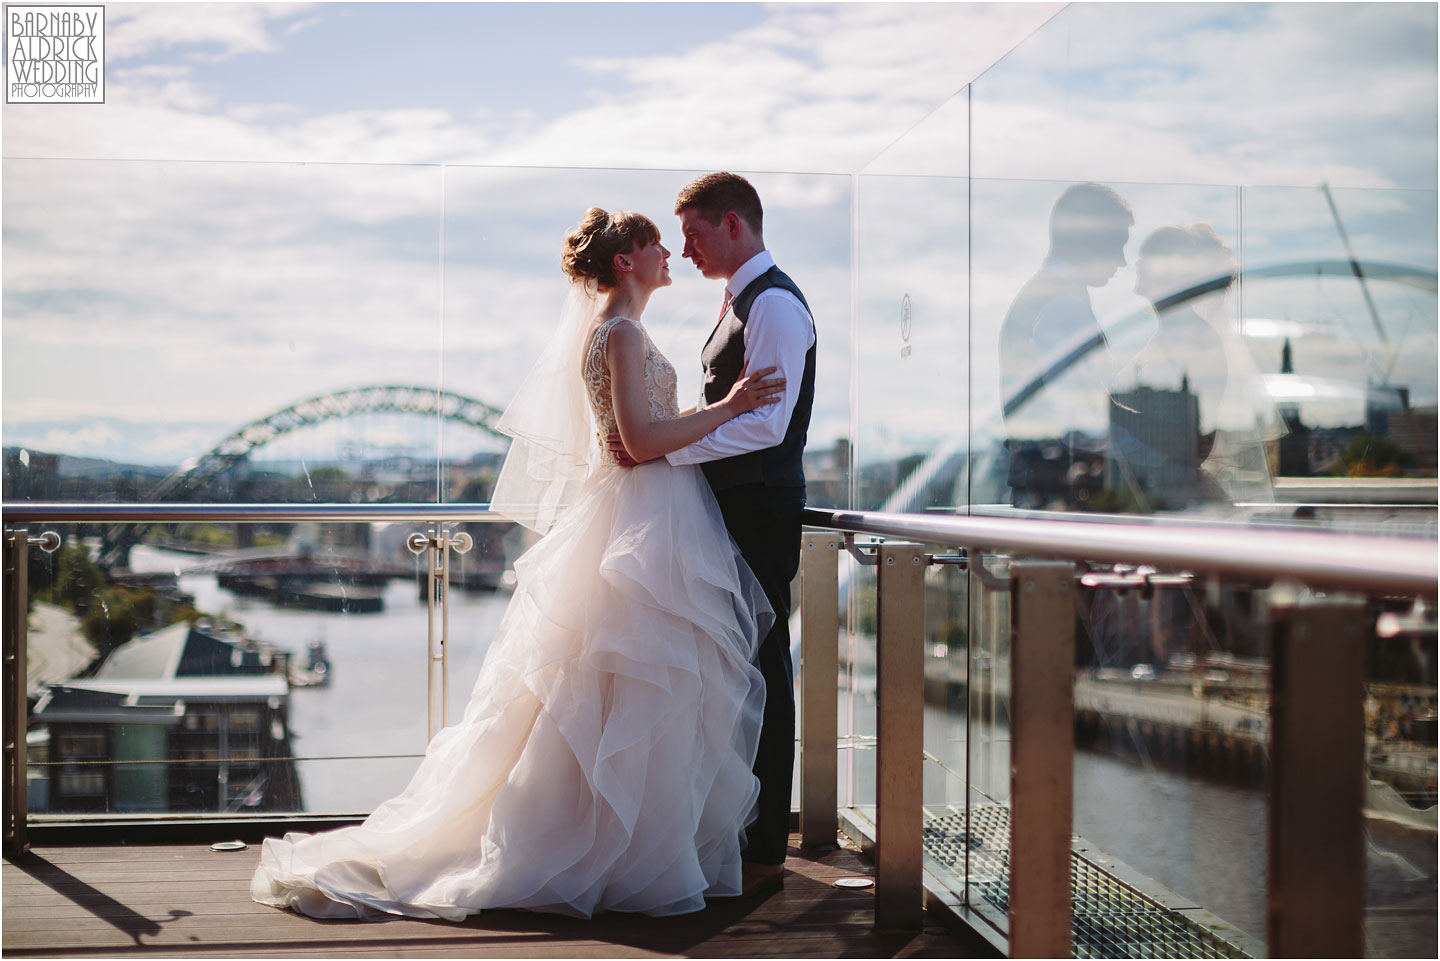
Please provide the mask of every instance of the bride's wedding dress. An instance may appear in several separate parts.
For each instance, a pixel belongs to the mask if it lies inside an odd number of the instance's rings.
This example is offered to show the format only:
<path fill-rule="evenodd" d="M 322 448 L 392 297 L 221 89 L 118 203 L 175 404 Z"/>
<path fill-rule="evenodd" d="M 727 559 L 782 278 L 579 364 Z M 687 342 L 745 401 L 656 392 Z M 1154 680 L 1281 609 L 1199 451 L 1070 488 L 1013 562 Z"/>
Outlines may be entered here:
<path fill-rule="evenodd" d="M 759 785 L 752 773 L 765 692 L 752 655 L 773 617 L 756 580 L 740 559 L 698 467 L 671 468 L 663 459 L 628 469 L 604 461 L 551 531 L 515 562 L 518 584 L 462 718 L 436 735 L 405 792 L 379 806 L 363 824 L 314 835 L 294 834 L 265 841 L 251 890 L 255 900 L 316 916 L 380 919 L 398 915 L 457 920 L 486 908 L 524 908 L 583 916 L 606 910 L 675 914 L 701 909 L 705 895 L 738 894 L 744 828 L 752 816 Z M 597 326 L 583 355 L 586 387 L 600 437 L 616 429 L 604 347 L 618 317 Z M 646 383 L 653 418 L 677 417 L 675 371 L 647 338 Z"/>

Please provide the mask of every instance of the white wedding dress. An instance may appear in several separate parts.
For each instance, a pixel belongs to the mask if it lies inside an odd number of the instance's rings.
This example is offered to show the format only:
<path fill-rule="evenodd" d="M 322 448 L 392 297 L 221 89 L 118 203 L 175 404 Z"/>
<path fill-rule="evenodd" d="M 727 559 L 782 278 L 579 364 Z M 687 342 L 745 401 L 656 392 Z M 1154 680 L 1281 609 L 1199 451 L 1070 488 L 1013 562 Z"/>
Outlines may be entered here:
<path fill-rule="evenodd" d="M 319 834 L 266 839 L 251 888 L 255 900 L 320 917 L 383 919 L 396 916 L 458 920 L 486 908 L 524 908 L 586 917 L 606 909 L 664 915 L 700 910 L 706 895 L 738 894 L 744 829 L 752 818 L 759 785 L 751 770 L 761 722 L 765 688 L 752 656 L 773 617 L 758 584 L 740 558 L 698 467 L 670 467 L 663 459 L 628 469 L 602 461 L 552 529 L 514 564 L 519 582 L 460 722 L 437 733 L 405 792 L 379 806 L 363 824 Z M 600 437 L 616 429 L 604 343 L 620 318 L 598 325 L 584 353 L 583 374 Z M 647 337 L 646 381 L 653 417 L 677 417 L 675 373 Z"/>

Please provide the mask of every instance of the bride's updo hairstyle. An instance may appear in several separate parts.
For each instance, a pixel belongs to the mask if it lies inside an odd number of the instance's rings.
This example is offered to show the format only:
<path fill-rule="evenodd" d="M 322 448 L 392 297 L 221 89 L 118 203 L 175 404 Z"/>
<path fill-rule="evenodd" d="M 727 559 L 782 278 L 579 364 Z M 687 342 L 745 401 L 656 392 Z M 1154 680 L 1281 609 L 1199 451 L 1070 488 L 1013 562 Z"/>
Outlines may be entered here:
<path fill-rule="evenodd" d="M 562 271 L 574 281 L 592 282 L 601 290 L 613 287 L 617 280 L 613 259 L 617 254 L 629 252 L 659 240 L 660 232 L 656 224 L 644 215 L 630 211 L 618 211 L 612 214 L 593 206 L 587 210 L 576 229 L 566 237 L 561 260 Z"/>
<path fill-rule="evenodd" d="M 1222 290 L 1228 289 L 1235 280 L 1238 264 L 1231 249 L 1208 223 L 1198 222 L 1189 225 L 1160 227 L 1149 235 L 1139 248 L 1139 257 L 1148 260 L 1152 271 L 1168 285 L 1168 293 L 1177 293 L 1207 281 L 1223 282 Z"/>

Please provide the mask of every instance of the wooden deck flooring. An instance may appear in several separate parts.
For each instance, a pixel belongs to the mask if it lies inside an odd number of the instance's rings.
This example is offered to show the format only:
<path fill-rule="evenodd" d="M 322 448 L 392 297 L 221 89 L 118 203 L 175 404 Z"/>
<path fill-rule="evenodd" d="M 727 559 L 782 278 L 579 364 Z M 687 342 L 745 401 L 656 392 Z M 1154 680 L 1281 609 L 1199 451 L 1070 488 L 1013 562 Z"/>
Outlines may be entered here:
<path fill-rule="evenodd" d="M 517 911 L 490 911 L 459 924 L 437 921 L 400 920 L 378 923 L 315 920 L 252 902 L 247 887 L 258 860 L 258 845 L 235 853 L 215 853 L 203 844 L 40 848 L 3 866 L 3 953 L 7 956 L 110 957 L 124 955 L 258 957 L 750 957 L 972 957 L 974 950 L 932 922 L 918 935 L 886 935 L 873 932 L 873 893 L 833 888 L 834 878 L 873 873 L 867 861 L 853 851 L 840 850 L 818 855 L 801 854 L 792 838 L 785 890 L 761 898 L 716 900 L 698 914 L 659 919 L 611 913 L 588 921 Z"/>

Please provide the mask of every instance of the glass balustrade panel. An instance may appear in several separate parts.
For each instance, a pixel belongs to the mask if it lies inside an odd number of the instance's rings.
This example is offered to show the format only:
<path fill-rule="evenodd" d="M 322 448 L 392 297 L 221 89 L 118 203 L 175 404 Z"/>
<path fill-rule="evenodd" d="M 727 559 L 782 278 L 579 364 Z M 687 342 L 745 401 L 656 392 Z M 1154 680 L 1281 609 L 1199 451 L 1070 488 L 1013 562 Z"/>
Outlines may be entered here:
<path fill-rule="evenodd" d="M 952 869 L 946 883 L 962 890 L 965 902 L 984 922 L 1002 933 L 1008 931 L 1007 907 L 1011 729 L 1010 713 L 1011 599 L 1008 590 L 987 585 L 971 574 L 965 583 L 968 642 L 966 650 L 966 695 L 963 712 L 950 712 L 950 723 L 965 723 L 967 775 L 958 813 L 940 828 L 931 844 L 944 852 L 940 859 Z M 987 556 L 990 569 L 1003 573 L 1004 568 Z"/>
<path fill-rule="evenodd" d="M 409 166 L 6 159 L 4 215 L 4 497 L 8 500 L 266 502 L 434 501 L 437 485 L 435 404 L 440 330 L 439 228 L 441 172 L 437 167 Z M 123 563 L 126 544 L 106 544 L 106 563 Z"/>
<path fill-rule="evenodd" d="M 1278 430 L 1279 416 L 1243 346 L 1237 324 L 1238 301 L 1226 280 L 1236 267 L 1238 192 L 1230 188 L 1143 184 L 1092 185 L 1051 182 L 977 180 L 972 183 L 972 274 L 973 458 L 971 497 L 978 510 L 1005 513 L 1055 511 L 1235 520 L 1237 503 L 1272 499 L 1265 441 Z"/>
<path fill-rule="evenodd" d="M 1416 619 L 1406 603 L 1393 599 L 1372 599 L 1368 610 L 1375 618 L 1375 633 L 1368 637 L 1365 661 L 1364 760 L 1365 954 L 1374 957 L 1413 957 L 1435 954 L 1438 940 L 1433 918 L 1437 902 L 1436 681 L 1436 638 L 1433 624 Z"/>
<path fill-rule="evenodd" d="M 1115 8 L 1100 4 L 1069 4 L 972 82 L 970 175 L 980 178 L 1115 182 L 1393 186 L 1434 189 L 1436 168 L 1435 9 L 1422 5 L 1330 5 L 1177 3 Z"/>
<path fill-rule="evenodd" d="M 969 353 L 969 277 L 968 88 L 960 89 L 869 163 L 858 178 L 856 268 L 855 507 L 891 512 L 964 511 L 968 505 Z M 964 574 L 954 567 L 936 567 L 926 573 L 923 699 L 925 712 L 922 798 L 928 824 L 963 806 L 966 732 L 965 722 L 966 634 Z M 855 586 L 851 693 L 853 708 L 852 801 L 873 818 L 875 762 L 872 752 L 876 708 L 874 690 L 876 609 L 874 569 L 852 566 L 842 578 L 842 590 Z M 931 545 L 930 553 L 954 553 Z"/>
<path fill-rule="evenodd" d="M 409 534 L 428 525 L 416 523 L 152 524 L 139 531 L 128 569 L 104 569 L 97 561 L 106 525 L 32 525 L 61 533 L 66 543 L 53 555 L 32 548 L 29 576 L 29 794 L 31 815 L 136 813 L 361 814 L 403 790 L 425 750 L 432 669 L 436 727 L 440 725 L 443 672 L 428 662 L 427 565 L 405 545 Z M 453 569 L 450 602 L 450 720 L 457 720 L 508 598 L 500 584 L 469 576 L 492 565 L 495 547 L 484 540 Z M 239 530 L 248 546 L 237 548 Z"/>
<path fill-rule="evenodd" d="M 1171 936 L 1183 952 L 1214 951 L 1221 957 L 1264 954 L 1270 774 L 1270 637 L 1265 595 L 1245 585 L 1199 582 L 1154 589 L 1081 588 L 1076 620 L 1074 700 L 1075 720 L 1073 831 L 1078 839 L 1070 864 L 1079 901 L 1072 924 L 1077 947 L 1102 952 Z"/>
<path fill-rule="evenodd" d="M 1302 528 L 1436 537 L 1436 400 L 1437 396 L 1436 193 L 1432 190 L 1371 190 L 1254 186 L 1243 191 L 1245 278 L 1241 327 L 1245 343 L 1280 419 L 1269 445 L 1274 472 L 1275 505 L 1266 518 Z"/>
<path fill-rule="evenodd" d="M 850 557 L 842 557 L 840 565 L 842 584 L 842 605 L 848 605 L 850 629 L 841 650 L 841 675 L 839 740 L 841 753 L 838 773 L 842 787 L 839 798 L 842 807 L 853 808 L 863 825 L 876 823 L 877 725 L 877 581 L 874 567 L 860 564 Z M 857 536 L 857 543 L 866 544 L 870 539 Z"/>

